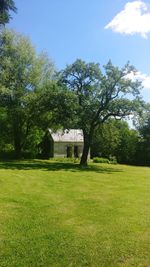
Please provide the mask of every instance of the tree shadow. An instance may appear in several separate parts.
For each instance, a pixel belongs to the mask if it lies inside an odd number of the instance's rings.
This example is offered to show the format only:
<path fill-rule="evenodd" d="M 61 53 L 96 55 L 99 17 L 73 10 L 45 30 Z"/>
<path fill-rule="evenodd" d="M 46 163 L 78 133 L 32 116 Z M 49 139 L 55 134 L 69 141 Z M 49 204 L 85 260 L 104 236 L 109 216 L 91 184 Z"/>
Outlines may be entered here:
<path fill-rule="evenodd" d="M 86 166 L 80 166 L 78 163 L 62 162 L 45 161 L 33 160 L 28 161 L 24 160 L 26 161 L 6 161 L 0 162 L 0 169 L 17 170 L 35 170 L 54 171 L 62 171 L 60 170 L 75 172 L 79 171 L 84 172 L 88 172 L 107 173 L 122 172 L 123 170 L 119 168 L 112 166 L 114 167 L 106 166 L 101 166 L 100 164 L 96 165 L 94 164 Z"/>

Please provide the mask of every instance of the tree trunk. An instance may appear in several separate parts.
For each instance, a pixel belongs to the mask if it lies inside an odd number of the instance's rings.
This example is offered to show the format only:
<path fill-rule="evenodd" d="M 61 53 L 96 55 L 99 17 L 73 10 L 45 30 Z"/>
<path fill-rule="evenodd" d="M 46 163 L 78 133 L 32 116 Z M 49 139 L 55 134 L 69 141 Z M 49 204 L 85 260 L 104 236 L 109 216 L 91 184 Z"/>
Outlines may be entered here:
<path fill-rule="evenodd" d="M 83 152 L 81 157 L 80 164 L 81 166 L 85 166 L 87 165 L 88 155 L 90 147 L 92 136 L 92 134 L 87 134 L 87 133 L 83 131 L 84 141 Z"/>
<path fill-rule="evenodd" d="M 88 156 L 90 145 L 89 143 L 85 143 L 83 149 L 83 151 L 80 162 L 80 165 L 85 166 L 87 165 Z"/>

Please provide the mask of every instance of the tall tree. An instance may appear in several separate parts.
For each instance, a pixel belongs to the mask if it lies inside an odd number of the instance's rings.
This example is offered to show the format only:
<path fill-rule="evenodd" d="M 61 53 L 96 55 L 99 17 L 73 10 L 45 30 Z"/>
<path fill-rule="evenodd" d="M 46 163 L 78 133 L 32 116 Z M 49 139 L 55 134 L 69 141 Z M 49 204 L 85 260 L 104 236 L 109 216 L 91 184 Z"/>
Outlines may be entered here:
<path fill-rule="evenodd" d="M 35 50 L 32 46 L 29 40 L 23 36 L 11 31 L 5 30 L 0 33 L 0 40 L 1 44 L 0 49 L 0 63 L 1 61 L 0 70 L 0 103 L 1 107 L 5 107 L 5 111 L 7 115 L 8 122 L 9 120 L 9 125 L 16 155 L 20 155 L 22 150 L 25 145 L 26 140 L 33 123 L 34 118 L 38 116 L 37 98 L 39 98 L 39 89 L 42 84 L 47 82 L 51 80 L 54 73 L 54 66 L 48 59 L 44 54 L 37 56 Z"/>
<path fill-rule="evenodd" d="M 120 163 L 131 164 L 135 164 L 136 162 L 136 154 L 138 145 L 139 137 L 139 132 L 134 129 L 130 129 L 128 124 L 126 121 L 120 120 L 110 119 L 112 120 L 109 120 L 105 123 L 101 125 L 96 129 L 91 147 L 92 156 L 100 156 L 110 158 L 111 156 L 115 156 L 116 157 L 118 162 Z"/>
<path fill-rule="evenodd" d="M 143 101 L 143 106 L 140 110 L 140 112 L 136 118 L 135 119 L 135 124 L 139 132 L 140 139 L 139 139 L 137 155 L 136 157 L 137 159 L 137 164 L 141 165 L 145 165 L 150 166 L 150 103 L 144 103 Z"/>
<path fill-rule="evenodd" d="M 112 119 L 109 119 L 106 123 L 99 125 L 95 131 L 92 142 L 91 147 L 91 155 L 92 157 L 99 156 L 108 158 L 111 156 L 115 156 L 117 148 L 120 142 L 120 137 L 118 129 L 116 126 L 116 120 Z M 119 122 L 120 124 L 120 121 Z"/>
<path fill-rule="evenodd" d="M 10 12 L 12 11 L 16 13 L 17 11 L 17 9 L 13 0 L 0 0 L 0 25 L 4 25 L 9 22 L 9 21 L 11 18 Z"/>
<path fill-rule="evenodd" d="M 61 72 L 60 77 L 60 83 L 66 86 L 68 90 L 76 97 L 76 126 L 83 130 L 84 141 L 84 145 L 83 152 L 80 163 L 82 165 L 86 165 L 89 148 L 91 144 L 94 132 L 98 125 L 102 124 L 106 121 L 111 117 L 115 117 L 122 118 L 126 116 L 131 114 L 136 108 L 138 104 L 138 97 L 140 92 L 141 84 L 136 81 L 134 82 L 127 78 L 129 73 L 134 71 L 134 67 L 128 64 L 127 64 L 121 69 L 112 65 L 110 60 L 104 68 L 103 73 L 100 68 L 99 64 L 91 63 L 86 64 L 83 60 L 76 60 L 74 63 L 66 67 L 66 69 Z M 133 100 L 129 99 L 129 94 L 132 99 Z"/>
<path fill-rule="evenodd" d="M 116 150 L 115 155 L 119 163 L 132 164 L 136 164 L 136 156 L 139 137 L 138 131 L 137 131 L 134 129 L 130 129 L 127 123 L 123 121 L 121 122 L 116 123 L 116 126 L 118 130 L 119 134 L 119 142 Z"/>

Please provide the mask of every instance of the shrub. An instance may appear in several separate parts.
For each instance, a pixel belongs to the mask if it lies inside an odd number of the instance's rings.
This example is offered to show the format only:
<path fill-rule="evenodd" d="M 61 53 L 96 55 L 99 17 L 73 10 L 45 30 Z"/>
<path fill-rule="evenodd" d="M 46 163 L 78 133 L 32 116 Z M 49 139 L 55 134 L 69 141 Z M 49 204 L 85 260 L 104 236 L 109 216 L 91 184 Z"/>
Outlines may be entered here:
<path fill-rule="evenodd" d="M 12 151 L 0 151 L 0 160 L 8 160 L 23 159 L 32 159 L 36 158 L 36 157 L 35 153 L 33 153 L 29 151 L 24 151 L 20 154 L 22 155 L 17 156 L 15 152 L 16 151 L 10 150 Z"/>
<path fill-rule="evenodd" d="M 115 156 L 110 156 L 109 158 L 110 164 L 117 164 L 117 160 Z"/>
<path fill-rule="evenodd" d="M 109 159 L 101 157 L 94 157 L 93 160 L 94 163 L 108 163 L 109 164 L 110 163 Z"/>
<path fill-rule="evenodd" d="M 14 160 L 15 159 L 15 155 L 14 151 L 0 151 L 0 160 Z"/>

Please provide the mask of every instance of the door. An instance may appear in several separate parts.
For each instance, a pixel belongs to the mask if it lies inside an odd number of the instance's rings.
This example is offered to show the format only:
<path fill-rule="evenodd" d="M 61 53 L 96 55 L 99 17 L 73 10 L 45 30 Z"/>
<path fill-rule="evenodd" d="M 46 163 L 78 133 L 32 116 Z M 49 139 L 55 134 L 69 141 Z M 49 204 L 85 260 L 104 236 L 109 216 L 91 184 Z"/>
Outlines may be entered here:
<path fill-rule="evenodd" d="M 79 147 L 78 146 L 74 146 L 74 157 L 77 158 L 79 157 Z"/>
<path fill-rule="evenodd" d="M 67 146 L 67 158 L 72 158 L 72 146 Z"/>

